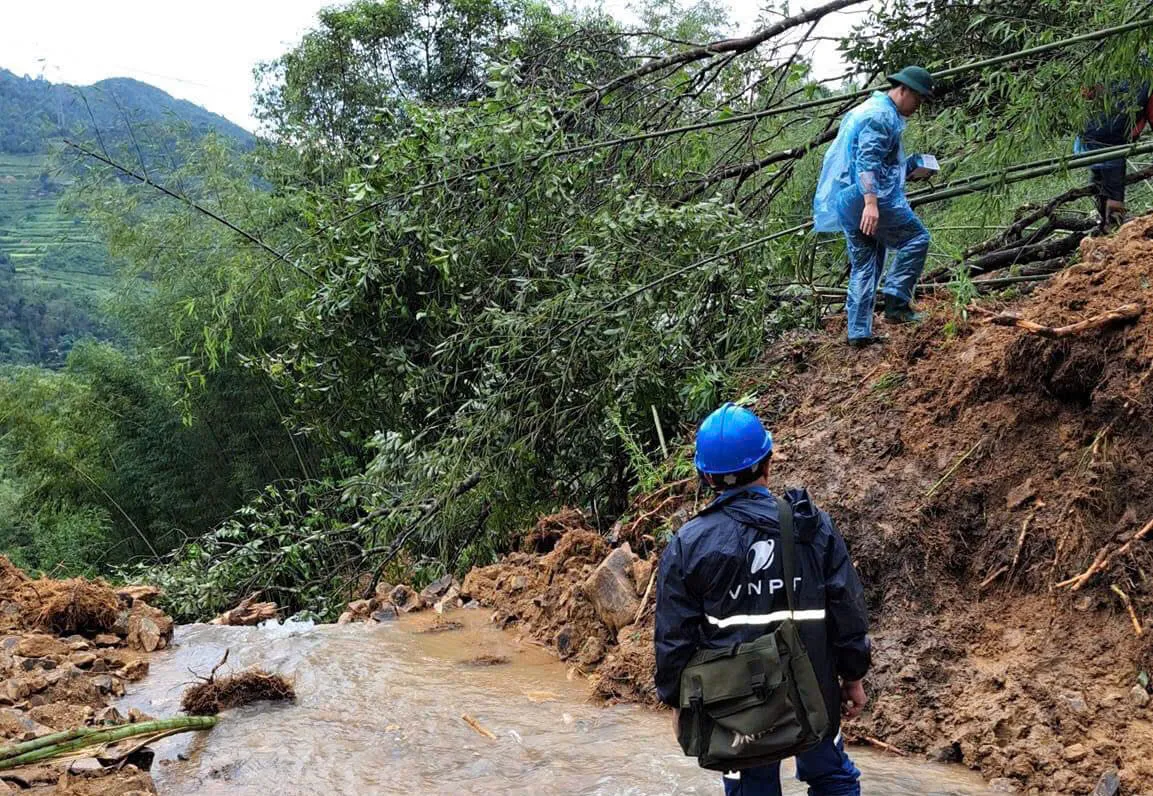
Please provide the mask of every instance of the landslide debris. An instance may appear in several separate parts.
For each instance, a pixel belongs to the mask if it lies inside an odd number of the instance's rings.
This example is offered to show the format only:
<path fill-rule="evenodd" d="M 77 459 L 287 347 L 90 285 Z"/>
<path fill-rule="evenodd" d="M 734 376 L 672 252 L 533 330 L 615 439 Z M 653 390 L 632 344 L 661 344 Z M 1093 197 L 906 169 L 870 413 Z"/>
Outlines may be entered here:
<path fill-rule="evenodd" d="M 76 727 L 122 724 L 148 719 L 134 711 L 126 718 L 109 704 L 124 693 L 125 683 L 141 679 L 148 672 L 147 652 L 166 647 L 172 639 L 173 623 L 165 614 L 147 603 L 159 594 L 154 587 L 127 587 L 117 590 L 100 580 L 32 578 L 0 555 L 0 745 L 27 741 Z M 149 774 L 130 764 L 112 772 L 96 766 L 90 771 L 68 773 L 66 763 L 17 768 L 0 772 L 0 786 L 64 794 L 155 793 Z"/>
<path fill-rule="evenodd" d="M 1153 436 L 1153 215 L 1130 221 L 1114 237 L 1083 240 L 1080 261 L 1024 298 L 994 308 L 1046 327 L 1069 326 L 1137 302 L 1141 313 L 1056 339 L 988 321 L 982 312 L 959 320 L 945 300 L 927 301 L 928 323 L 892 330 L 889 345 L 855 352 L 841 344 L 843 318 L 820 333 L 802 332 L 774 344 L 763 363 L 772 383 L 744 385 L 759 394 L 758 410 L 773 426 L 779 445 L 771 478 L 777 488 L 804 485 L 840 525 L 867 588 L 874 624 L 876 666 L 868 681 L 872 707 L 847 730 L 937 759 L 961 763 L 1024 793 L 1085 793 L 1115 776 L 1122 793 L 1147 793 L 1153 780 L 1153 714 L 1147 673 L 1153 666 Z M 524 537 L 520 551 L 466 576 L 461 593 L 494 609 L 493 618 L 502 627 L 516 622 L 592 678 L 595 691 L 606 699 L 654 703 L 651 600 L 644 595 L 664 539 L 694 513 L 700 499 L 692 482 L 678 482 L 639 499 L 606 540 L 575 510 L 546 517 Z"/>

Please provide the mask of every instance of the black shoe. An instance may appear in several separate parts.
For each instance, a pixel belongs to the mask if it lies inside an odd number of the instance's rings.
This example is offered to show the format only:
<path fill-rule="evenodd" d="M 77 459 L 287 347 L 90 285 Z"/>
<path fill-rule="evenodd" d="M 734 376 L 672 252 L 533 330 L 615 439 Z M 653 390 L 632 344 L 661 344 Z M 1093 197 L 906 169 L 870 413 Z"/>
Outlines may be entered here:
<path fill-rule="evenodd" d="M 857 349 L 861 349 L 878 344 L 882 344 L 886 342 L 886 338 L 881 336 L 872 336 L 860 338 L 851 338 L 846 341 L 851 348 Z"/>

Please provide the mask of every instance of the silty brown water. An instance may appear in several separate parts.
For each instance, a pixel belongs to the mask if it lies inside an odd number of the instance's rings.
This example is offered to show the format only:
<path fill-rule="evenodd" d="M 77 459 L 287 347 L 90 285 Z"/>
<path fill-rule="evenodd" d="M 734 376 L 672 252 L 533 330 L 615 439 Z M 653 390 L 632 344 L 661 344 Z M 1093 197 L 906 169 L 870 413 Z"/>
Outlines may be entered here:
<path fill-rule="evenodd" d="M 588 703 L 586 685 L 543 649 L 492 627 L 483 611 L 461 610 L 450 617 L 465 626 L 452 632 L 426 633 L 435 617 L 419 616 L 384 625 L 287 625 L 250 628 L 197 625 L 178 627 L 175 649 L 153 656 L 150 675 L 126 696 L 121 709 L 136 706 L 157 717 L 176 714 L 182 689 L 198 674 L 207 674 L 228 648 L 227 670 L 256 665 L 294 677 L 299 700 L 294 704 L 258 704 L 225 713 L 210 734 L 178 736 L 159 742 L 154 772 L 161 794 L 464 794 L 715 794 L 721 792 L 718 774 L 702 771 L 680 754 L 672 735 L 669 715 L 627 706 L 604 708 Z M 987 794 L 985 785 L 966 771 L 854 748 L 851 753 L 866 777 L 864 793 L 903 796 Z M 472 716 L 495 740 L 478 733 L 460 717 Z M 495 666 L 468 662 L 484 656 L 509 661 Z M 784 791 L 791 796 L 805 792 L 790 776 Z"/>

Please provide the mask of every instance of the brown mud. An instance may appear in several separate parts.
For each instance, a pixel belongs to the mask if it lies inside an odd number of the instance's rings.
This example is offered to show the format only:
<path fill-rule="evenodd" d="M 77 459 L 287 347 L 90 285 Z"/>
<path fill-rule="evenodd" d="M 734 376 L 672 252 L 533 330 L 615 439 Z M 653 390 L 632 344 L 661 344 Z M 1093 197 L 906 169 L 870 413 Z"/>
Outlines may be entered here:
<path fill-rule="evenodd" d="M 804 485 L 839 524 L 865 583 L 874 620 L 875 665 L 866 682 L 872 697 L 866 714 L 846 727 L 847 734 L 873 738 L 910 753 L 965 764 L 1005 788 L 1028 793 L 1087 793 L 1115 771 L 1123 794 L 1153 794 L 1153 716 L 1144 672 L 1153 671 L 1153 580 L 1153 215 L 1126 224 L 1114 237 L 1083 241 L 1081 261 L 1023 298 L 994 308 L 1049 327 L 1070 325 L 1139 301 L 1146 309 L 1138 317 L 1054 339 L 989 321 L 986 311 L 962 317 L 944 301 L 928 302 L 929 320 L 920 327 L 885 328 L 889 343 L 859 352 L 846 348 L 836 319 L 821 333 L 799 333 L 775 344 L 741 390 L 758 394 L 757 409 L 772 425 L 779 445 L 771 477 L 775 487 Z M 460 594 L 492 608 L 494 622 L 519 625 L 590 679 L 601 698 L 654 704 L 651 573 L 664 540 L 706 499 L 690 481 L 641 496 L 606 540 L 575 510 L 544 518 L 503 562 L 468 573 Z"/>
<path fill-rule="evenodd" d="M 125 693 L 125 683 L 142 679 L 148 672 L 147 653 L 168 646 L 174 628 L 171 619 L 146 602 L 157 595 L 154 589 L 133 586 L 118 590 L 101 581 L 32 579 L 0 555 L 0 746 L 30 740 L 74 727 L 112 725 L 149 719 L 134 710 L 126 717 L 110 704 Z M 116 771 L 95 769 L 70 773 L 66 763 L 20 767 L 0 772 L 0 791 L 29 789 L 41 793 L 100 795 L 155 792 L 149 774 L 128 763 Z"/>

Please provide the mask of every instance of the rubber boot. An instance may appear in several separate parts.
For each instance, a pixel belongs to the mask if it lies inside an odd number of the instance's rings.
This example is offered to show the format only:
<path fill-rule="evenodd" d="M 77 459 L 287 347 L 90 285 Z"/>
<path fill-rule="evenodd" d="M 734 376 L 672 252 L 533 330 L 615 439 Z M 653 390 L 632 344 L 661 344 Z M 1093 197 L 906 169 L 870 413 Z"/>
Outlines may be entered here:
<path fill-rule="evenodd" d="M 891 324 L 898 324 L 919 323 L 924 320 L 924 315 L 913 310 L 907 302 L 888 294 L 884 294 L 885 298 L 884 320 Z"/>

